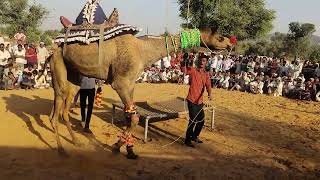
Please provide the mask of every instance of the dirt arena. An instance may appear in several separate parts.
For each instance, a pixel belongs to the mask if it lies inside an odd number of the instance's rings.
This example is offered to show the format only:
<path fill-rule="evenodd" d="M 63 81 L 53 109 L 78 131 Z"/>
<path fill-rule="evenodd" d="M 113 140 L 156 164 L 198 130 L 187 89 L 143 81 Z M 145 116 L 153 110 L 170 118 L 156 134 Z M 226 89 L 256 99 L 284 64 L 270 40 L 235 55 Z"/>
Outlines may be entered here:
<path fill-rule="evenodd" d="M 48 118 L 53 101 L 53 90 L 15 91 L 1 91 L 0 96 L 0 180 L 74 180 L 121 179 L 221 179 L 320 179 L 320 103 L 291 100 L 280 97 L 273 97 L 220 90 L 214 90 L 214 105 L 216 109 L 216 129 L 210 132 L 207 126 L 201 135 L 204 144 L 199 145 L 194 149 L 182 146 L 183 138 L 169 146 L 163 146 L 184 135 L 187 124 L 186 120 L 182 118 L 154 123 L 150 126 L 150 143 L 143 144 L 143 127 L 139 126 L 135 133 L 136 141 L 135 151 L 141 156 L 138 161 L 126 160 L 124 148 L 121 155 L 113 155 L 110 150 L 110 146 L 117 141 L 117 136 L 121 130 L 121 125 L 111 126 L 111 103 L 119 101 L 119 96 L 109 87 L 104 87 L 103 102 L 104 109 L 95 109 L 92 118 L 91 129 L 94 135 L 88 135 L 81 132 L 80 123 L 80 113 L 78 108 L 70 116 L 76 135 L 83 143 L 83 147 L 76 147 L 71 143 L 71 138 L 62 122 L 60 126 L 60 132 L 63 145 L 68 154 L 67 156 L 62 156 L 57 153 L 53 131 Z M 179 97 L 186 97 L 188 87 L 170 84 L 138 84 L 135 91 L 135 98 L 137 102 L 157 102 Z M 116 116 L 121 117 L 119 110 Z"/>

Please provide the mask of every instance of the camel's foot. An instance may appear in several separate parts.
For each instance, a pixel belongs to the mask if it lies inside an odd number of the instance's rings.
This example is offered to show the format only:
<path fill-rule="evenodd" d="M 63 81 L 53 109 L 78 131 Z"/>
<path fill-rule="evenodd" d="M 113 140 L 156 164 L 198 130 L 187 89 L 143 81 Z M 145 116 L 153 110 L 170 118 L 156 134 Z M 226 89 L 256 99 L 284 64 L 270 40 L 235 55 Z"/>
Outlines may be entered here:
<path fill-rule="evenodd" d="M 50 119 L 50 123 L 53 130 L 54 132 L 55 130 L 54 126 L 52 120 L 53 119 Z"/>
<path fill-rule="evenodd" d="M 120 147 L 118 143 L 115 143 L 112 147 L 112 152 L 115 154 L 119 154 L 120 152 Z"/>
<path fill-rule="evenodd" d="M 63 147 L 58 147 L 58 151 L 59 155 L 66 157 L 68 156 L 67 152 L 65 151 Z"/>
<path fill-rule="evenodd" d="M 130 159 L 134 160 L 138 158 L 138 155 L 135 154 L 133 150 L 133 146 L 127 146 L 127 151 L 128 155 L 127 153 L 127 158 Z"/>

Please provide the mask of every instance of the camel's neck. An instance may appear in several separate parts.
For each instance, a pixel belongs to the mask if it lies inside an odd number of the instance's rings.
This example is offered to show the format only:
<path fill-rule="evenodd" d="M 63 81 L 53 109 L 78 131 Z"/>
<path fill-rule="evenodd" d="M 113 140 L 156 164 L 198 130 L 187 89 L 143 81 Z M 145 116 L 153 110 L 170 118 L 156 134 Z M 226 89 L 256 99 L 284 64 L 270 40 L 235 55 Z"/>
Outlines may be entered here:
<path fill-rule="evenodd" d="M 145 67 L 149 67 L 150 66 L 162 58 L 166 57 L 167 53 L 166 42 L 164 37 L 160 37 L 162 38 L 148 38 L 140 40 L 144 43 L 141 43 L 140 51 Z M 168 52 L 174 52 L 176 47 L 176 50 L 180 49 L 181 45 L 180 39 L 180 35 L 176 35 L 171 37 L 169 36 L 167 37 L 168 47 Z M 175 44 L 175 46 L 173 46 L 172 39 L 174 40 Z"/>

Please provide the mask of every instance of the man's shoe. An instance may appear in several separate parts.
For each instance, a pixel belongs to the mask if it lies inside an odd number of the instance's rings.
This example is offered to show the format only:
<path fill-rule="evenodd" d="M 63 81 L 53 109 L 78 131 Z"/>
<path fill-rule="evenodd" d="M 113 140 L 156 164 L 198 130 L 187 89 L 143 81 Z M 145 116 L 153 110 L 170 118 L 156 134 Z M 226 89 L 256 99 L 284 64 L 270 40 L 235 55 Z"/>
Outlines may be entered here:
<path fill-rule="evenodd" d="M 81 127 L 84 128 L 85 128 L 85 121 L 82 121 L 81 123 Z"/>
<path fill-rule="evenodd" d="M 118 143 L 115 143 L 112 147 L 112 153 L 116 154 L 120 153 L 120 148 L 121 148 Z"/>
<path fill-rule="evenodd" d="M 202 141 L 198 138 L 195 139 L 192 139 L 192 141 L 196 143 L 201 144 L 204 142 Z"/>
<path fill-rule="evenodd" d="M 126 147 L 127 149 L 127 154 L 128 152 L 127 157 L 129 159 L 133 159 L 134 160 L 138 158 L 138 154 L 137 156 L 133 151 L 133 146 L 128 146 Z"/>
<path fill-rule="evenodd" d="M 84 128 L 83 130 L 85 133 L 92 134 L 92 131 L 88 128 Z"/>
<path fill-rule="evenodd" d="M 187 141 L 186 143 L 185 141 L 185 145 L 192 148 L 195 148 L 195 146 L 191 141 Z"/>

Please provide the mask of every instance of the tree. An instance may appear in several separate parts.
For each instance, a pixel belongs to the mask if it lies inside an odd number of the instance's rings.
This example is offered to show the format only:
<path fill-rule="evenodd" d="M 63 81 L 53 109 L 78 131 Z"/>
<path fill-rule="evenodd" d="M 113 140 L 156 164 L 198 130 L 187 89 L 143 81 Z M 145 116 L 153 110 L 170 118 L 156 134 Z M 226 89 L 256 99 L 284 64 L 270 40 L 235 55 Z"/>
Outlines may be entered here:
<path fill-rule="evenodd" d="M 48 14 L 48 10 L 41 5 L 33 3 L 33 4 L 29 3 L 29 0 L 0 0 L 0 25 L 3 31 L 11 37 L 17 32 L 21 30 L 25 31 L 29 41 L 35 41 L 39 40 L 39 36 L 41 33 L 39 27 L 44 19 Z"/>
<path fill-rule="evenodd" d="M 289 32 L 286 39 L 287 51 L 291 56 L 296 57 L 308 58 L 310 51 L 309 53 L 311 43 L 310 39 L 312 35 L 315 31 L 315 24 L 305 23 L 302 24 L 298 22 L 291 22 L 289 25 Z"/>
<path fill-rule="evenodd" d="M 55 30 L 48 30 L 44 32 L 43 32 L 40 37 L 41 41 L 42 41 L 47 45 L 52 45 L 52 41 L 61 33 L 61 31 Z"/>
<path fill-rule="evenodd" d="M 320 62 L 320 45 L 316 45 L 311 47 L 311 52 L 309 58 L 309 60 L 317 62 Z"/>
<path fill-rule="evenodd" d="M 219 30 L 219 32 L 226 36 L 232 35 L 236 35 L 240 41 L 241 40 L 251 38 L 256 38 L 265 35 L 272 30 L 272 22 L 275 18 L 275 12 L 272 10 L 266 9 L 264 0 L 196 0 L 190 0 L 190 11 L 189 18 L 191 26 L 189 27 L 213 27 Z M 184 20 L 188 20 L 188 4 L 189 0 L 177 0 L 180 5 L 180 15 Z M 186 27 L 188 24 L 183 24 L 182 26 Z"/>

